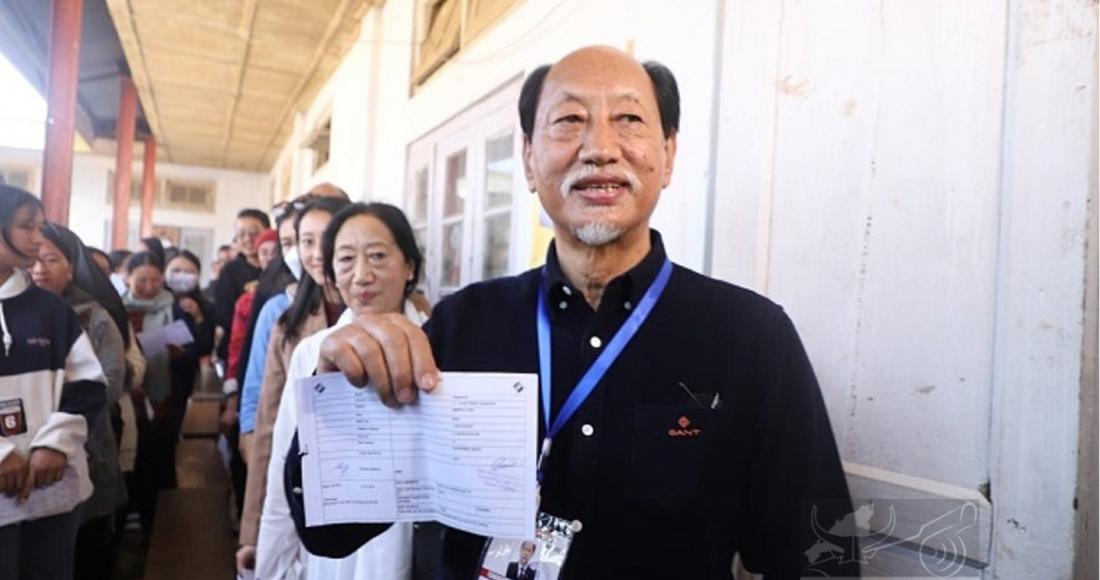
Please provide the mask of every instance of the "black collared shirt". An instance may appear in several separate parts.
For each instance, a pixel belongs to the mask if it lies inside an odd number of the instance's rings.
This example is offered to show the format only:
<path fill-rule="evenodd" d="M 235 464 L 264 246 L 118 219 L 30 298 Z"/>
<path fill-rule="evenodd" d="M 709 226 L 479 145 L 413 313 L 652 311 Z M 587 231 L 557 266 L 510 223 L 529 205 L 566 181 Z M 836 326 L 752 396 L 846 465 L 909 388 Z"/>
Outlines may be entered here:
<path fill-rule="evenodd" d="M 235 259 L 224 265 L 214 285 L 214 319 L 215 325 L 223 329 L 223 339 L 217 346 L 218 358 L 228 362 L 228 347 L 230 339 L 233 314 L 237 300 L 244 290 L 245 285 L 259 278 L 261 271 L 257 266 L 253 266 L 242 253 L 237 255 Z"/>
<path fill-rule="evenodd" d="M 821 529 L 841 532 L 834 525 L 851 511 L 847 487 L 819 387 L 794 327 L 780 307 L 753 292 L 674 266 L 667 288 L 640 329 L 587 400 L 557 436 L 544 469 L 541 510 L 583 522 L 560 578 L 567 580 L 594 578 L 732 578 L 732 556 L 739 551 L 747 568 L 770 578 L 796 578 L 820 570 L 834 577 L 859 575 L 856 566 L 837 562 L 854 555 L 855 542 L 821 542 Z M 666 257 L 659 233 L 651 232 L 652 251 L 633 269 L 609 283 L 595 312 L 564 276 L 551 245 L 546 268 L 473 285 L 440 302 L 426 328 L 439 367 L 446 371 L 539 372 L 535 313 L 538 286 L 546 280 L 552 332 L 552 402 L 554 414 L 654 280 Z M 431 524 L 418 526 L 415 536 L 416 579 L 475 579 L 485 538 Z M 816 505 L 819 528 L 812 524 L 811 507 Z"/>

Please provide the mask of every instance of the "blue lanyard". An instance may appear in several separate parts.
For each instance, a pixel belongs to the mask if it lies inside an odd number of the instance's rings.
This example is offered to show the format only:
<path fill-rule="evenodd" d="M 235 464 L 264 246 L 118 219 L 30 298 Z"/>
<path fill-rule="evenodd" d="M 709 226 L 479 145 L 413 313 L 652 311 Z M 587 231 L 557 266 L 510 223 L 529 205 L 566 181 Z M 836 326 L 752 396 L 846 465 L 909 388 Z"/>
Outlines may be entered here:
<path fill-rule="evenodd" d="M 537 327 L 542 405 L 546 430 L 538 463 L 538 480 L 542 479 L 542 463 L 549 454 L 552 440 L 586 400 L 646 320 L 667 285 L 672 269 L 672 263 L 666 258 L 657 276 L 627 319 L 577 384 L 564 403 L 557 417 L 551 422 L 551 340 L 549 315 L 546 300 L 546 280 L 539 287 L 537 310 Z"/>

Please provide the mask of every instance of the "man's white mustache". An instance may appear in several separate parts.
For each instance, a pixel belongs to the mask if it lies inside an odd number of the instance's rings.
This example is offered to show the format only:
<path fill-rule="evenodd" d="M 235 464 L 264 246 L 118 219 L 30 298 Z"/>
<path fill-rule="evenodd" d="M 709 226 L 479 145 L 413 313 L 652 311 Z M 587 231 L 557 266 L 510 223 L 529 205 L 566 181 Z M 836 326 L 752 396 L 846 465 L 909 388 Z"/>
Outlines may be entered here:
<path fill-rule="evenodd" d="M 640 180 L 633 171 L 621 167 L 609 168 L 586 164 L 570 171 L 563 180 L 560 189 L 562 196 L 567 197 L 576 183 L 585 179 L 597 177 L 603 179 L 622 181 L 626 182 L 631 193 L 636 192 L 641 188 Z"/>

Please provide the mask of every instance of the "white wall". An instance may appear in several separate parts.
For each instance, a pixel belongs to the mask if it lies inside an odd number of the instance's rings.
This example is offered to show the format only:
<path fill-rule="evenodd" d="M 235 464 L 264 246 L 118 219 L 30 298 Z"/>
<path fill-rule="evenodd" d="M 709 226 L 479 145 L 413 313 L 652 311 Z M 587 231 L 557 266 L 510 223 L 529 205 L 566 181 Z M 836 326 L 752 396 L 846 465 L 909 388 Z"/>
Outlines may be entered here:
<path fill-rule="evenodd" d="M 785 305 L 797 324 L 819 375 L 845 459 L 901 476 L 916 476 L 972 492 L 991 490 L 993 537 L 988 578 L 1068 578 L 1071 570 L 1078 403 L 1087 205 L 1095 109 L 1095 7 L 1092 3 L 1027 0 L 956 2 L 730 2 L 726 6 L 714 249 L 714 273 L 763 292 Z"/>
<path fill-rule="evenodd" d="M 231 242 L 234 235 L 234 224 L 236 213 L 247 206 L 269 211 L 272 206 L 267 174 L 165 163 L 157 163 L 156 172 L 157 179 L 176 177 L 209 180 L 216 182 L 216 206 L 214 214 L 154 208 L 153 224 L 180 227 L 213 229 L 215 246 Z M 111 217 L 112 207 L 106 203 L 109 172 L 113 170 L 115 163 L 114 157 L 89 154 L 79 154 L 74 157 L 72 196 L 70 211 L 70 227 L 88 243 L 105 248 L 110 244 L 104 237 L 104 225 Z M 140 223 L 140 207 L 134 205 L 130 212 L 130 223 Z M 142 164 L 136 161 L 133 166 L 134 176 L 142 172 Z M 213 256 L 199 256 L 205 261 Z"/>
<path fill-rule="evenodd" d="M 180 178 L 210 180 L 216 183 L 216 206 L 214 214 L 154 208 L 153 224 L 160 225 L 214 230 L 214 246 L 233 241 L 235 213 L 248 206 L 267 211 L 272 207 L 267 174 L 165 163 L 157 163 L 156 178 Z M 113 191 L 108 179 L 115 166 L 115 157 L 78 152 L 74 157 L 70 209 L 70 227 L 86 244 L 110 250 L 105 225 L 111 218 L 112 206 L 106 203 L 109 191 Z M 37 150 L 0 148 L 0 164 L 11 160 L 32 165 L 40 171 L 42 152 Z M 131 224 L 140 224 L 140 208 L 136 205 L 131 208 L 129 220 Z M 134 161 L 133 170 L 135 177 L 142 171 L 142 162 Z M 206 264 L 213 256 L 200 256 L 204 261 L 204 276 Z"/>

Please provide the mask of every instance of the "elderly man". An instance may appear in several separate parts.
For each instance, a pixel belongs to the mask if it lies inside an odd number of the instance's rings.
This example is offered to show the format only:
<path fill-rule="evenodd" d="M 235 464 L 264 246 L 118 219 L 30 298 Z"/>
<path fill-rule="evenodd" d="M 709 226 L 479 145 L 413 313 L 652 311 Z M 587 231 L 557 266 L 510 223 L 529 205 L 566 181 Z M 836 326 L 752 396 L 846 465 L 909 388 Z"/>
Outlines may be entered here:
<path fill-rule="evenodd" d="M 423 332 L 400 316 L 362 317 L 325 339 L 319 369 L 342 371 L 355 385 L 370 382 L 388 404 L 406 404 L 438 384 L 438 371 L 539 372 L 552 404 L 540 433 L 554 441 L 542 465 L 541 511 L 583 523 L 562 570 L 562 578 L 731 578 L 732 558 L 738 551 L 748 569 L 774 579 L 806 575 L 857 576 L 848 546 L 838 547 L 830 562 L 808 562 L 805 552 L 817 543 L 812 519 L 841 535 L 835 524 L 851 510 L 848 491 L 820 391 L 793 325 L 779 306 L 749 291 L 669 263 L 659 234 L 648 226 L 662 189 L 670 183 L 677 149 L 679 94 L 671 71 L 656 63 L 639 64 L 618 50 L 590 46 L 530 74 L 519 99 L 526 178 L 554 223 L 555 238 L 544 268 L 471 286 L 441 302 Z M 415 538 L 416 578 L 475 578 L 486 538 L 432 524 L 420 525 Z M 361 543 L 385 526 L 305 531 L 306 548 L 323 553 L 353 532 Z"/>

